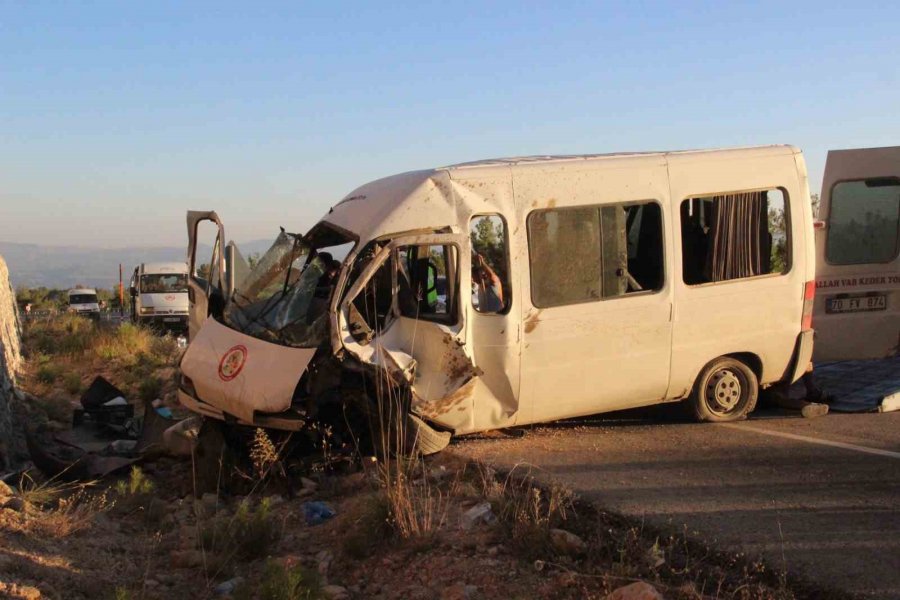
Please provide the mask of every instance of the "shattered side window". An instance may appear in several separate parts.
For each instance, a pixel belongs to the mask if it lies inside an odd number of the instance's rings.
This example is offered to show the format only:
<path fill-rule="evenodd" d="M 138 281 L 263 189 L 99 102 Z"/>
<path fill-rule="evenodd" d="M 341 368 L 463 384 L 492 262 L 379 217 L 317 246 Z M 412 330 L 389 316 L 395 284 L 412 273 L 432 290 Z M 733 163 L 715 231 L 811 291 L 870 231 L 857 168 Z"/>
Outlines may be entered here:
<path fill-rule="evenodd" d="M 850 181 L 837 183 L 832 190 L 827 232 L 826 257 L 829 263 L 839 265 L 885 263 L 896 258 L 900 249 L 900 184 L 900 178 L 881 178 L 862 181 Z"/>
<path fill-rule="evenodd" d="M 539 308 L 588 302 L 660 290 L 664 284 L 664 258 L 661 208 L 657 202 L 647 202 L 542 210 L 531 213 L 528 218 L 529 251 L 531 267 L 532 303 Z"/>
<path fill-rule="evenodd" d="M 508 242 L 506 223 L 499 214 L 474 216 L 470 222 L 470 236 L 472 247 L 472 305 L 480 313 L 501 313 L 507 311 L 511 301 L 511 290 L 509 274 L 509 265 Z"/>
<path fill-rule="evenodd" d="M 533 211 L 527 218 L 532 296 L 532 302 L 538 308 L 580 303 L 601 299 L 601 267 L 600 210 L 596 207 L 573 208 Z"/>

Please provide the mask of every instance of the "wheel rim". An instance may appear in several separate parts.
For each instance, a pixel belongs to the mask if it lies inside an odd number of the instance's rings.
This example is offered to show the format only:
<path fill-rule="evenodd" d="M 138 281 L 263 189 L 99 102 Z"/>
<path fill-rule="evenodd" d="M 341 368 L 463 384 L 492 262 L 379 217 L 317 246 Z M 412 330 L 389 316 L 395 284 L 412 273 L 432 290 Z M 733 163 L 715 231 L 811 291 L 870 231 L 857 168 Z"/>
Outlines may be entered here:
<path fill-rule="evenodd" d="M 745 384 L 739 374 L 729 369 L 721 369 L 712 374 L 707 383 L 704 396 L 708 407 L 712 412 L 721 415 L 726 415 L 734 411 L 739 405 L 744 395 Z"/>

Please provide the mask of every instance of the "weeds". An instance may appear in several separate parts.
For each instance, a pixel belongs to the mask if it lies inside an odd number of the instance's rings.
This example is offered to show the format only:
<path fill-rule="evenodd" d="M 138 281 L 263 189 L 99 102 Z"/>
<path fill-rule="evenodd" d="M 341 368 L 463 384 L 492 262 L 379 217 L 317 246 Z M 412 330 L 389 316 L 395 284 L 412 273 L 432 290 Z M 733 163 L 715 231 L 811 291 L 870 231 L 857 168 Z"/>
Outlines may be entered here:
<path fill-rule="evenodd" d="M 249 501 L 241 502 L 232 517 L 217 516 L 210 520 L 201 529 L 200 539 L 203 549 L 217 556 L 227 563 L 230 559 L 251 560 L 265 556 L 270 546 L 280 538 L 280 532 L 272 514 L 269 500 L 264 498 L 259 503 L 255 509 L 251 509 Z"/>
<path fill-rule="evenodd" d="M 250 457 L 256 477 L 261 481 L 265 478 L 279 459 L 279 453 L 271 439 L 264 429 L 260 428 L 256 428 L 250 450 Z"/>
<path fill-rule="evenodd" d="M 513 547 L 530 560 L 546 556 L 550 548 L 550 530 L 562 526 L 574 512 L 574 494 L 569 490 L 555 484 L 545 489 L 539 486 L 529 477 L 516 477 L 514 468 L 502 481 L 498 480 L 494 471 L 489 468 L 480 468 L 480 482 L 482 493 L 490 502 L 498 518 L 509 530 Z"/>
<path fill-rule="evenodd" d="M 258 599 L 263 600 L 312 600 L 321 597 L 320 586 L 316 573 L 299 565 L 286 565 L 271 559 L 266 562 L 262 580 L 258 587 Z"/>
<path fill-rule="evenodd" d="M 41 383 L 51 385 L 59 378 L 62 373 L 62 368 L 56 364 L 50 363 L 40 365 L 34 377 Z"/>
<path fill-rule="evenodd" d="M 133 466 L 130 472 L 128 481 L 120 480 L 116 485 L 116 492 L 121 497 L 149 495 L 153 492 L 155 486 L 151 480 L 147 478 L 139 467 Z"/>
<path fill-rule="evenodd" d="M 92 494 L 87 490 L 97 482 L 79 483 L 64 483 L 52 479 L 41 483 L 36 481 L 26 472 L 20 479 L 19 488 L 19 495 L 24 502 L 32 517 L 26 521 L 26 527 L 29 531 L 42 536 L 57 538 L 64 538 L 89 527 L 97 514 L 107 509 L 109 505 L 105 494 Z"/>
<path fill-rule="evenodd" d="M 355 517 L 350 519 L 350 525 L 342 535 L 342 550 L 349 556 L 356 559 L 362 559 L 370 555 L 373 549 L 383 542 L 391 530 L 391 508 L 385 494 L 381 492 L 376 492 L 367 495 L 360 499 L 359 510 Z"/>
<path fill-rule="evenodd" d="M 81 377 L 76 373 L 67 373 L 63 380 L 63 387 L 70 395 L 76 395 L 80 393 L 82 389 L 82 384 Z"/>
<path fill-rule="evenodd" d="M 160 397 L 163 387 L 163 382 L 159 377 L 149 376 L 140 381 L 138 385 L 138 395 L 141 400 L 145 402 L 151 402 Z"/>

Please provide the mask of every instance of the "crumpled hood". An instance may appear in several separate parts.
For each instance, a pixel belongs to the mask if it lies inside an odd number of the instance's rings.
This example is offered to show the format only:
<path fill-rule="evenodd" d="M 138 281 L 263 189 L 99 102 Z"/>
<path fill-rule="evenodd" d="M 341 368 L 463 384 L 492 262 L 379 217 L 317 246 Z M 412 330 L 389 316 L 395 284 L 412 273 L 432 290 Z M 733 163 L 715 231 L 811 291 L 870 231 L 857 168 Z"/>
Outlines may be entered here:
<path fill-rule="evenodd" d="M 163 311 L 180 312 L 187 313 L 189 309 L 187 292 L 179 292 L 175 293 L 141 293 L 141 304 L 143 307 L 154 308 L 156 312 Z"/>
<path fill-rule="evenodd" d="M 200 400 L 249 423 L 254 421 L 254 412 L 278 413 L 288 409 L 298 382 L 315 353 L 315 348 L 293 348 L 266 342 L 231 329 L 209 317 L 203 324 L 182 359 L 181 368 L 184 375 L 190 378 Z"/>

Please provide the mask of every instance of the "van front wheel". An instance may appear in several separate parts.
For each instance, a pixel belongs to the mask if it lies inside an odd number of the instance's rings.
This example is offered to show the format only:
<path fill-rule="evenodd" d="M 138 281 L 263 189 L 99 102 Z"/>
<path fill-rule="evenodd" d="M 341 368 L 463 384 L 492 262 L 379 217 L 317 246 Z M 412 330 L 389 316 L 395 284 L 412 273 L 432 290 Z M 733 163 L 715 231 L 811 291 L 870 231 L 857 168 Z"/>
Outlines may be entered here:
<path fill-rule="evenodd" d="M 757 401 L 759 387 L 757 375 L 744 363 L 736 359 L 728 357 L 720 357 L 709 363 L 701 373 L 696 382 L 691 397 L 691 403 L 694 415 L 698 421 L 715 422 L 723 422 L 741 420 L 754 410 Z"/>

